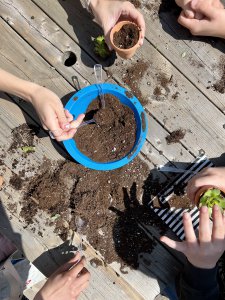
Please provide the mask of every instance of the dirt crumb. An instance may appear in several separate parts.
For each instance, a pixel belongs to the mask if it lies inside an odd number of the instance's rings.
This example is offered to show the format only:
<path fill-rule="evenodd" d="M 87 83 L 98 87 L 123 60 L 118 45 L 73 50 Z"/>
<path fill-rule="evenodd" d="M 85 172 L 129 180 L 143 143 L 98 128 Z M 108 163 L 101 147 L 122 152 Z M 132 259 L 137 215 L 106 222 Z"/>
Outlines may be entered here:
<path fill-rule="evenodd" d="M 21 190 L 23 186 L 23 182 L 24 182 L 19 175 L 15 174 L 13 174 L 10 179 L 9 182 L 9 183 L 13 188 L 17 190 Z"/>
<path fill-rule="evenodd" d="M 172 132 L 167 136 L 166 137 L 167 144 L 177 143 L 182 139 L 183 139 L 186 133 L 186 130 L 184 129 L 180 129 L 176 130 Z"/>
<path fill-rule="evenodd" d="M 218 92 L 222 94 L 224 94 L 225 92 L 225 57 L 222 56 L 220 59 L 219 65 L 218 67 L 221 73 L 221 77 L 217 82 L 212 85 L 213 89 Z"/>

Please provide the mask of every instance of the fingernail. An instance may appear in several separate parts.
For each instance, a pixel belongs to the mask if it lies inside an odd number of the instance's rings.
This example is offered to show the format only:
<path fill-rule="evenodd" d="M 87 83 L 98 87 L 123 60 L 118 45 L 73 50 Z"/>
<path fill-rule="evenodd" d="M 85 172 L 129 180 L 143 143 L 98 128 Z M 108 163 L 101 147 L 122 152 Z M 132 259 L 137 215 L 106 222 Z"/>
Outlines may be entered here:
<path fill-rule="evenodd" d="M 207 206 L 202 206 L 201 212 L 202 210 L 203 213 L 207 213 L 208 211 L 208 210 Z"/>
<path fill-rule="evenodd" d="M 49 131 L 49 135 L 51 139 L 55 139 L 55 137 L 51 131 Z"/>
<path fill-rule="evenodd" d="M 65 124 L 67 125 L 64 125 L 65 130 L 66 129 L 70 129 L 71 125 L 69 124 Z"/>
<path fill-rule="evenodd" d="M 218 205 L 214 205 L 214 209 L 215 211 L 219 211 L 219 209 Z"/>
<path fill-rule="evenodd" d="M 184 219 L 186 219 L 186 221 L 189 217 L 189 215 L 186 211 L 183 215 Z"/>

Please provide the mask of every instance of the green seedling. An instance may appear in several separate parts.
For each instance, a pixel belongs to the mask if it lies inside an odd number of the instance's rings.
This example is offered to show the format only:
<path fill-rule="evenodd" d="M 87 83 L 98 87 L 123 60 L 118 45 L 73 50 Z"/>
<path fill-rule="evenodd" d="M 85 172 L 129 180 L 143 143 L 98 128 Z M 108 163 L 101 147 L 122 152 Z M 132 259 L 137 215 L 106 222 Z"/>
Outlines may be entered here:
<path fill-rule="evenodd" d="M 214 205 L 218 205 L 219 209 L 220 207 L 222 214 L 225 208 L 225 198 L 222 193 L 219 189 L 214 188 L 206 191 L 201 197 L 199 203 L 199 208 L 202 206 L 207 206 L 208 208 L 209 214 L 211 217 L 212 213 L 212 209 Z"/>
<path fill-rule="evenodd" d="M 35 146 L 23 146 L 25 147 L 21 147 L 21 148 L 24 153 L 28 153 L 35 152 Z"/>
<path fill-rule="evenodd" d="M 110 52 L 106 43 L 105 44 L 105 40 L 104 36 L 99 36 L 94 39 L 94 52 L 99 56 L 104 59 L 105 59 L 110 56 Z"/>

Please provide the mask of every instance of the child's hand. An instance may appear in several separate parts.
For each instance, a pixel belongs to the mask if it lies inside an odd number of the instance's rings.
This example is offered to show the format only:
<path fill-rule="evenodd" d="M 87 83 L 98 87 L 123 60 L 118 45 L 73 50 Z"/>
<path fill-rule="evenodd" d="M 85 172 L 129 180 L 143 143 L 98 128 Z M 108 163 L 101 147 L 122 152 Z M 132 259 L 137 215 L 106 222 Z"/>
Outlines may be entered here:
<path fill-rule="evenodd" d="M 211 231 L 210 227 L 208 209 L 206 206 L 201 207 L 200 212 L 199 237 L 198 240 L 194 231 L 190 215 L 189 213 L 183 213 L 183 222 L 186 240 L 181 242 L 174 241 L 165 236 L 161 237 L 161 241 L 168 245 L 170 247 L 185 254 L 189 262 L 194 266 L 198 268 L 209 269 L 214 268 L 217 262 L 223 253 L 225 249 L 225 218 L 222 214 L 218 206 L 215 205 L 213 208 L 213 227 Z"/>
<path fill-rule="evenodd" d="M 176 4 L 180 7 L 182 8 L 183 12 L 183 13 L 186 17 L 187 18 L 193 19 L 194 18 L 198 18 L 198 16 L 195 16 L 195 12 L 191 7 L 191 0 L 175 0 Z"/>
<path fill-rule="evenodd" d="M 216 168 L 206 168 L 204 169 L 195 176 L 188 182 L 187 189 L 187 196 L 188 196 L 190 200 L 194 202 L 195 195 L 198 190 L 199 189 L 204 186 L 210 185 L 213 186 L 223 189 L 225 189 L 225 167 L 218 167 Z"/>
<path fill-rule="evenodd" d="M 80 260 L 80 254 L 78 253 L 75 257 L 65 264 L 59 268 L 56 272 L 51 275 L 45 284 L 35 297 L 34 300 L 60 300 L 64 299 L 69 300 L 75 300 L 84 289 L 88 286 L 90 278 L 90 273 L 84 267 L 84 259 L 82 259 L 77 265 L 70 269 L 76 262 Z"/>
<path fill-rule="evenodd" d="M 37 86 L 32 96 L 30 101 L 33 105 L 39 117 L 41 122 L 44 129 L 51 131 L 57 141 L 60 141 L 70 139 L 73 137 L 77 129 L 76 129 L 80 124 L 84 118 L 83 114 L 79 115 L 76 121 L 73 121 L 73 116 L 66 110 L 64 110 L 62 103 L 56 94 L 49 90 L 41 86 Z"/>
<path fill-rule="evenodd" d="M 187 17 L 185 11 L 182 11 L 177 21 L 183 26 L 189 29 L 193 35 L 210 36 L 225 38 L 225 13 L 223 4 L 218 0 L 192 0 L 190 3 L 190 8 L 196 13 L 194 18 Z"/>
<path fill-rule="evenodd" d="M 129 20 L 135 22 L 141 29 L 141 36 L 140 45 L 142 45 L 144 40 L 145 32 L 145 22 L 142 14 L 135 8 L 133 4 L 128 1 L 110 0 L 91 0 L 91 6 L 97 22 L 103 29 L 105 37 L 105 40 L 110 48 L 109 39 L 110 31 L 118 21 L 125 20 Z"/>

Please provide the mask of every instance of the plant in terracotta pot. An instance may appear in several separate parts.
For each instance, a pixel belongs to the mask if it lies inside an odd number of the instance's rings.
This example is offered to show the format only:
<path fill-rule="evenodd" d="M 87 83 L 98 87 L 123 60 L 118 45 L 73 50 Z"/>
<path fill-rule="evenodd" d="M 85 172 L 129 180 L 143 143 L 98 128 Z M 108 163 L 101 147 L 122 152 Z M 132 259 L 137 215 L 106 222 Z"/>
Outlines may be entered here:
<path fill-rule="evenodd" d="M 223 191 L 216 187 L 210 186 L 204 186 L 198 190 L 195 197 L 195 201 L 196 205 L 200 208 L 202 206 L 207 206 L 210 216 L 212 215 L 212 209 L 214 205 L 218 205 L 222 212 L 222 214 L 225 208 L 225 191 Z"/>
<path fill-rule="evenodd" d="M 119 56 L 125 59 L 128 59 L 132 57 L 135 53 L 140 44 L 139 45 L 141 35 L 140 33 L 141 31 L 137 24 L 133 22 L 129 21 L 121 21 L 116 24 L 112 29 L 110 33 L 110 42 L 113 49 L 117 52 Z"/>

